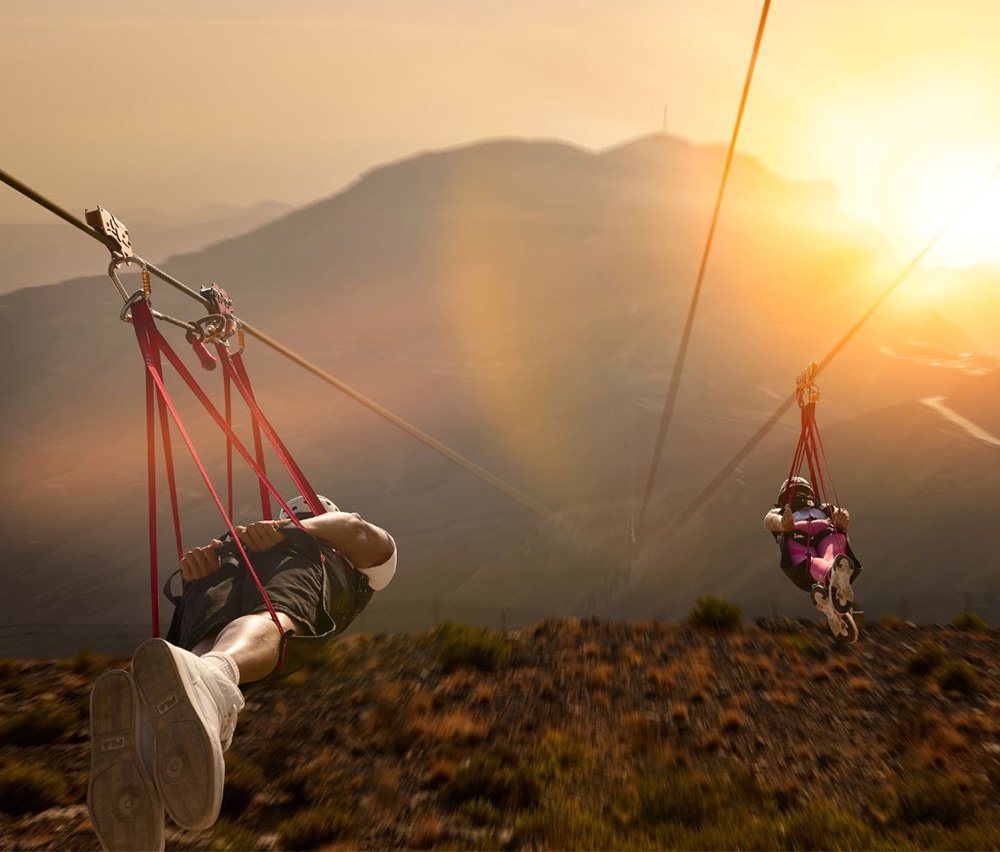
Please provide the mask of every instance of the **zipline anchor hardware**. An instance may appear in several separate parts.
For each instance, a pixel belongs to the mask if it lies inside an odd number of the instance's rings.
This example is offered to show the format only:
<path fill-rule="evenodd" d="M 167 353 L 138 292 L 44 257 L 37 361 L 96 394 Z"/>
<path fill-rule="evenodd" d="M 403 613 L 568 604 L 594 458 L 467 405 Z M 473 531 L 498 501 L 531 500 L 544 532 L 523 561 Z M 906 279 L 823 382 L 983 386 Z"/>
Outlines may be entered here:
<path fill-rule="evenodd" d="M 210 286 L 201 288 L 200 294 L 211 306 L 213 313 L 192 322 L 192 327 L 186 334 L 187 341 L 191 345 L 205 370 L 215 370 L 216 360 L 208 350 L 205 344 L 212 343 L 228 346 L 228 340 L 239 330 L 239 322 L 232 313 L 233 303 L 227 292 L 213 282 Z M 243 349 L 242 335 L 240 341 L 240 353 Z"/>
<path fill-rule="evenodd" d="M 134 254 L 127 227 L 111 213 L 99 206 L 95 209 L 85 211 L 86 222 L 97 231 L 115 241 L 118 245 L 117 253 L 123 257 L 130 257 Z"/>
<path fill-rule="evenodd" d="M 796 378 L 796 399 L 800 408 L 816 404 L 821 398 L 820 388 L 814 382 L 819 369 L 817 363 L 810 361 L 807 366 Z"/>

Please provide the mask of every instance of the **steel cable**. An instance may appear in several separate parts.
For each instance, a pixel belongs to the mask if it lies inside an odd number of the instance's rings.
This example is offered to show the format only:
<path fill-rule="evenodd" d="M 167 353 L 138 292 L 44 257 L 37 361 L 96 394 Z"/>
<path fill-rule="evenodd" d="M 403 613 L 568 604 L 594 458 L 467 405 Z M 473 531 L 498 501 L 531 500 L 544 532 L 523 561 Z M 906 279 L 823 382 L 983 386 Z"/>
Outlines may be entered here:
<path fill-rule="evenodd" d="M 675 360 L 653 453 L 642 503 L 636 520 L 633 526 L 633 539 L 636 550 L 639 546 L 641 532 L 655 485 L 664 447 L 675 407 L 706 270 L 735 152 L 736 145 L 770 6 L 770 0 L 764 0 L 757 31 L 723 171 L 707 236 L 685 324 Z"/>

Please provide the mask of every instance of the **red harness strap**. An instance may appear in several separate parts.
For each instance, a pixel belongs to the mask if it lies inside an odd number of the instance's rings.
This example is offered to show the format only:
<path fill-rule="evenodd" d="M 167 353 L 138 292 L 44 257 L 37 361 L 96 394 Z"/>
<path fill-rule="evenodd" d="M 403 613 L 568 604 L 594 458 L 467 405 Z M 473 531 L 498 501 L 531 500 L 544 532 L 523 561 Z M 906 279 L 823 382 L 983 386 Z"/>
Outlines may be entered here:
<path fill-rule="evenodd" d="M 284 631 L 268 596 L 254 569 L 247 553 L 204 467 L 163 382 L 160 354 L 164 354 L 185 380 L 205 407 L 226 433 L 228 438 L 294 520 L 294 516 L 225 421 L 194 381 L 156 327 L 147 302 L 140 301 L 132 305 L 131 312 L 137 339 L 146 367 L 147 401 L 147 442 L 149 446 L 148 471 L 152 614 L 154 636 L 159 634 L 157 544 L 156 528 L 155 443 L 155 422 L 152 397 L 157 397 L 161 411 L 168 410 L 203 480 L 226 523 L 234 542 L 245 562 L 268 610 L 280 633 Z M 168 480 L 173 481 L 172 458 L 168 454 L 168 445 L 165 441 L 165 463 L 168 469 Z M 179 533 L 179 516 L 176 510 L 176 491 L 172 489 L 171 493 L 176 518 L 175 531 Z"/>
<path fill-rule="evenodd" d="M 231 356 L 223 349 L 220 353 L 224 371 L 230 378 L 243 398 L 251 414 L 257 436 L 257 428 L 262 429 L 273 449 L 302 495 L 306 500 L 312 512 L 317 515 L 323 514 L 325 510 L 320 503 L 316 492 L 306 478 L 304 474 L 271 425 L 257 403 L 249 383 L 249 379 L 241 355 Z"/>
<path fill-rule="evenodd" d="M 218 358 L 224 365 L 223 378 L 226 408 L 226 419 L 231 428 L 231 401 L 232 375 L 230 370 L 226 369 L 230 356 L 224 344 L 216 343 Z M 251 410 L 251 423 L 256 461 L 261 470 L 266 473 L 266 465 L 259 423 Z M 273 518 L 269 493 L 263 482 L 258 482 L 261 506 L 261 519 L 268 520 Z M 230 513 L 232 513 L 232 497 L 233 481 L 232 458 L 232 445 L 227 436 L 227 476 L 230 495 Z M 245 376 L 245 386 L 253 398 L 253 391 L 249 381 L 249 377 Z M 241 355 L 236 355 L 235 359 L 242 365 Z"/>

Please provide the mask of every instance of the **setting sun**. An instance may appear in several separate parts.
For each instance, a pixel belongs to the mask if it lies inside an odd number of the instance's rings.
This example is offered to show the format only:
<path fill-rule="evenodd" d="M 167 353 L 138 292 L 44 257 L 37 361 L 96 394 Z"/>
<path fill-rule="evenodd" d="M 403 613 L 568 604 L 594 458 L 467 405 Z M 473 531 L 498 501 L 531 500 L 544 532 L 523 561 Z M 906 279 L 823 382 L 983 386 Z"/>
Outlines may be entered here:
<path fill-rule="evenodd" d="M 918 246 L 927 242 L 954 217 L 956 217 L 930 258 L 930 263 L 955 267 L 966 267 L 977 263 L 1000 260 L 1000 182 L 994 179 L 995 164 L 985 153 L 955 149 L 951 151 L 918 151 L 913 157 L 901 159 L 891 170 L 888 196 L 894 208 L 895 228 L 906 241 Z"/>

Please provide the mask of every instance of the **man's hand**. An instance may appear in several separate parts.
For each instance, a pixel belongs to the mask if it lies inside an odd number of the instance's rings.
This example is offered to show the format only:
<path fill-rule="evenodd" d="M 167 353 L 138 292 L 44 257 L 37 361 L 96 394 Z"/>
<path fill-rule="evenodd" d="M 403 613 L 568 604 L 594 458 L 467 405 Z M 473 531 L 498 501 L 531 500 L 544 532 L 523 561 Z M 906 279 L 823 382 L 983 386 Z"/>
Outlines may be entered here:
<path fill-rule="evenodd" d="M 220 559 L 216 550 L 223 545 L 220 540 L 216 539 L 206 546 L 195 548 L 187 552 L 181 561 L 181 572 L 183 581 L 188 582 L 206 577 L 218 570 L 220 566 Z"/>
<path fill-rule="evenodd" d="M 782 528 L 783 532 L 788 533 L 792 532 L 794 529 L 794 517 L 790 507 L 786 506 L 782 515 Z"/>
<path fill-rule="evenodd" d="M 849 513 L 846 509 L 838 508 L 833 512 L 833 523 L 836 529 L 843 532 L 847 531 L 850 521 L 850 517 Z"/>
<path fill-rule="evenodd" d="M 244 526 L 235 527 L 239 540 L 253 552 L 262 552 L 273 547 L 284 540 L 284 535 L 281 531 L 281 527 L 288 525 L 289 521 L 263 520 Z"/>

